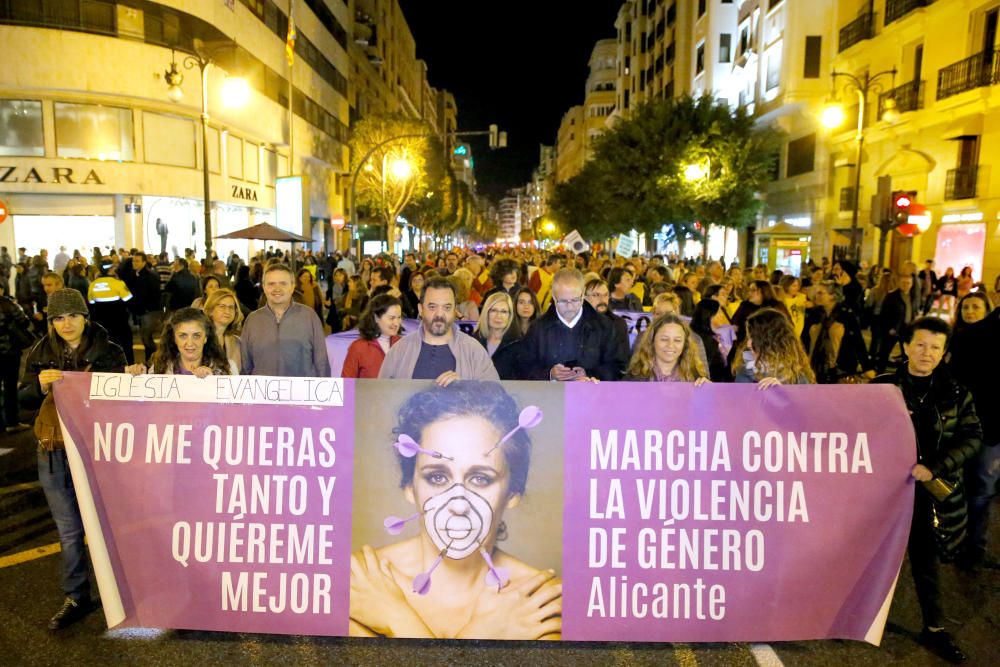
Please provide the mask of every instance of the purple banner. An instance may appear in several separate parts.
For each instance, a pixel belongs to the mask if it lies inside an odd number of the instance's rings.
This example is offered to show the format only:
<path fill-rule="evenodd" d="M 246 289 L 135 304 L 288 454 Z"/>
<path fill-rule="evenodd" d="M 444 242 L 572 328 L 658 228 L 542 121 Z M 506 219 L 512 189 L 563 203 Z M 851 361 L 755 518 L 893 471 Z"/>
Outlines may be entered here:
<path fill-rule="evenodd" d="M 131 376 L 69 373 L 56 387 L 56 399 L 108 625 L 337 636 L 717 642 L 843 638 L 879 643 L 905 547 L 913 501 L 914 434 L 899 392 L 892 386 L 781 386 L 758 392 L 757 386 L 636 383 L 455 383 L 444 390 L 426 382 L 250 377 Z"/>
<path fill-rule="evenodd" d="M 300 634 L 347 635 L 354 407 L 351 381 L 257 377 L 139 376 L 71 373 L 55 390 L 66 439 L 79 453 L 88 484 L 80 484 L 79 470 L 73 470 L 82 509 L 90 494 L 107 551 L 95 547 L 93 524 L 87 531 L 109 625 Z"/>
<path fill-rule="evenodd" d="M 565 572 L 563 634 L 566 639 L 646 641 L 770 641 L 833 638 L 879 641 L 908 535 L 914 490 L 908 473 L 916 458 L 910 421 L 895 386 L 797 386 L 758 391 L 755 386 L 627 383 L 593 388 L 570 383 L 566 390 L 566 441 L 577 455 L 566 457 L 564 526 Z"/>

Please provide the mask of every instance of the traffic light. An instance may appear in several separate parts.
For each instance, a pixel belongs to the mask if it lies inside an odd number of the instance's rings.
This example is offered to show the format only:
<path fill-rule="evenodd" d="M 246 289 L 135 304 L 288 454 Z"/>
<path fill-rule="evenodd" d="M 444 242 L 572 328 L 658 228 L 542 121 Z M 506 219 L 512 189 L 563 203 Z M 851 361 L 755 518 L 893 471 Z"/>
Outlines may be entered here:
<path fill-rule="evenodd" d="M 898 226 L 907 224 L 909 218 L 910 208 L 914 198 L 912 193 L 901 191 L 894 191 L 892 197 L 892 219 L 894 226 Z"/>

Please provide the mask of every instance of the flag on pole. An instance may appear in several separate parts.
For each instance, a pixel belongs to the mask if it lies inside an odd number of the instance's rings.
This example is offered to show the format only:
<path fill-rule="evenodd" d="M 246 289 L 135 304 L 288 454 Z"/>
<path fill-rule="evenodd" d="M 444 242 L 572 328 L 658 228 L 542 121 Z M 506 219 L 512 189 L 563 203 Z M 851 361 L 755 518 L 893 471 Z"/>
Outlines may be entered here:
<path fill-rule="evenodd" d="M 294 23 L 294 19 L 292 14 L 290 11 L 289 18 L 285 49 L 287 59 L 290 67 L 292 66 L 294 61 L 294 53 L 295 43 L 297 36 L 297 32 Z"/>

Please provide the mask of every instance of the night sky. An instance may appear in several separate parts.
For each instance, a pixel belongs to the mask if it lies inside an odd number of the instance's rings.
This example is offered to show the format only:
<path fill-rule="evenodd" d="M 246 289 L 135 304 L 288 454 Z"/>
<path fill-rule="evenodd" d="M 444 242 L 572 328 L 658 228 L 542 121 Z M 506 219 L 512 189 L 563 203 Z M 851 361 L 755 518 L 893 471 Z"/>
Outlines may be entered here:
<path fill-rule="evenodd" d="M 427 62 L 430 85 L 452 91 L 458 104 L 458 130 L 486 130 L 491 122 L 508 132 L 508 149 L 490 152 L 485 138 L 473 144 L 476 176 L 480 191 L 496 200 L 509 188 L 526 184 L 538 162 L 538 144 L 554 145 L 560 120 L 569 107 L 583 102 L 590 54 L 596 40 L 615 37 L 614 22 L 622 0 L 399 0 L 416 42 L 417 57 Z"/>

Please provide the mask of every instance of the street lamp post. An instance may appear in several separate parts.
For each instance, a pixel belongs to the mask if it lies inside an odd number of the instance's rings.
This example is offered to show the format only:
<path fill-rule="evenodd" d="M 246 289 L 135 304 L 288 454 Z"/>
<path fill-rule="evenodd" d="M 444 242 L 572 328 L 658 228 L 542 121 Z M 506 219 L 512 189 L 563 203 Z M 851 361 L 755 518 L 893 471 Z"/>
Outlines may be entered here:
<path fill-rule="evenodd" d="M 895 67 L 891 69 L 879 72 L 873 75 L 866 72 L 861 77 L 847 72 L 831 71 L 832 84 L 835 91 L 837 77 L 847 78 L 846 91 L 853 90 L 857 96 L 859 104 L 855 140 L 856 144 L 851 231 L 850 258 L 856 262 L 860 259 L 860 243 L 857 237 L 860 199 L 859 195 L 864 138 L 864 114 L 870 94 L 884 91 L 882 83 L 878 81 L 881 77 L 891 76 L 894 85 L 897 71 Z M 821 118 L 823 125 L 829 129 L 839 127 L 845 120 L 843 109 L 834 96 L 833 100 L 824 107 Z M 891 123 L 898 119 L 897 104 L 892 96 L 886 100 L 881 119 Z"/>
<path fill-rule="evenodd" d="M 371 156 L 383 147 L 393 142 L 407 139 L 426 138 L 432 138 L 437 135 L 427 132 L 423 133 L 409 133 L 395 136 L 384 140 L 372 147 L 361 159 L 356 166 L 352 175 L 350 196 L 351 214 L 352 223 L 358 236 L 358 258 L 361 259 L 360 219 L 357 212 L 356 197 L 357 181 L 360 173 Z M 447 135 L 454 138 L 478 136 L 490 136 L 490 148 L 506 148 L 507 138 L 506 132 L 499 132 L 496 125 L 492 125 L 488 131 L 474 131 L 452 132 Z M 445 142 L 445 148 L 447 153 L 447 142 Z"/>
<path fill-rule="evenodd" d="M 213 245 L 210 194 L 210 175 L 208 161 L 208 124 L 209 120 L 208 103 L 208 70 L 213 63 L 211 52 L 197 52 L 184 56 L 182 63 L 185 69 L 199 68 L 201 78 L 201 117 L 203 180 L 203 192 L 205 251 L 205 257 L 210 259 Z M 224 83 L 223 98 L 230 101 L 230 106 L 241 106 L 246 103 L 249 95 L 249 88 L 245 80 L 230 76 Z M 164 78 L 169 87 L 167 95 L 174 102 L 179 102 L 184 95 L 180 86 L 183 81 L 183 74 L 179 71 L 176 59 L 172 59 L 170 67 L 165 73 Z"/>

